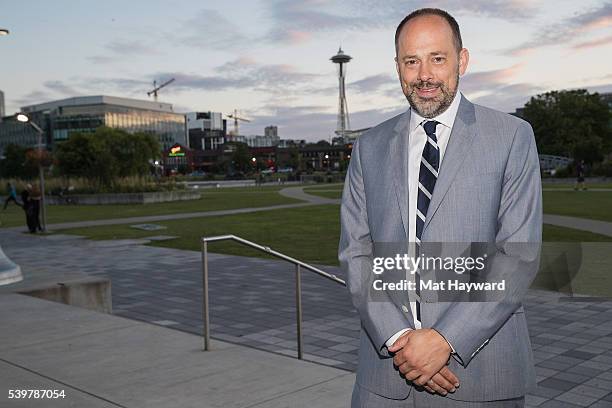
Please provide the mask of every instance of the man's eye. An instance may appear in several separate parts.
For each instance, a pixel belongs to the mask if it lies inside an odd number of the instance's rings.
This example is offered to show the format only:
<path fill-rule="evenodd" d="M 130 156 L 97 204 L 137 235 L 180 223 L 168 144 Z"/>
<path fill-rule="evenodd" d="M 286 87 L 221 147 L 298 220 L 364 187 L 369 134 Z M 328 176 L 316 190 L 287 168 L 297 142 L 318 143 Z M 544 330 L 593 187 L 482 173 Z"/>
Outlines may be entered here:
<path fill-rule="evenodd" d="M 406 60 L 406 64 L 408 65 L 412 65 L 416 64 L 417 61 L 415 60 Z"/>
<path fill-rule="evenodd" d="M 443 57 L 434 57 L 434 62 L 439 63 L 443 62 L 446 59 Z"/>

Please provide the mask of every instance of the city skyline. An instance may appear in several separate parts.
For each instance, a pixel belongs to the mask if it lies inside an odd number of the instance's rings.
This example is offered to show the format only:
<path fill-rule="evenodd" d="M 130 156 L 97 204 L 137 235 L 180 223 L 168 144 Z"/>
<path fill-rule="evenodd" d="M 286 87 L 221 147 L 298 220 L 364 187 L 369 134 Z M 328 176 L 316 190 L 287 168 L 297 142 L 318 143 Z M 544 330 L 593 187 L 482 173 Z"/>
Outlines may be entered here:
<path fill-rule="evenodd" d="M 336 68 L 329 59 L 340 47 L 354 58 L 348 66 L 346 91 L 352 129 L 369 127 L 408 109 L 395 74 L 393 38 L 396 26 L 409 11 L 425 6 L 425 2 L 380 0 L 370 1 L 281 0 L 259 1 L 235 1 L 230 8 L 220 1 L 139 2 L 21 2 L 0 0 L 0 27 L 11 30 L 11 34 L 0 39 L 0 90 L 4 91 L 7 115 L 23 106 L 81 95 L 104 95 L 151 100 L 146 93 L 158 84 L 175 77 L 176 81 L 160 91 L 159 101 L 173 104 L 176 112 L 217 111 L 227 114 L 236 109 L 253 122 L 240 124 L 242 134 L 262 134 L 267 125 L 278 125 L 279 137 L 311 140 L 330 139 L 336 126 L 338 90 Z M 587 1 L 579 4 L 569 1 L 483 1 L 463 2 L 448 0 L 434 3 L 454 15 L 461 26 L 464 45 L 472 56 L 467 73 L 460 81 L 460 90 L 474 102 L 508 112 L 522 106 L 531 95 L 557 89 L 586 88 L 593 91 L 612 91 L 612 35 L 612 1 Z"/>

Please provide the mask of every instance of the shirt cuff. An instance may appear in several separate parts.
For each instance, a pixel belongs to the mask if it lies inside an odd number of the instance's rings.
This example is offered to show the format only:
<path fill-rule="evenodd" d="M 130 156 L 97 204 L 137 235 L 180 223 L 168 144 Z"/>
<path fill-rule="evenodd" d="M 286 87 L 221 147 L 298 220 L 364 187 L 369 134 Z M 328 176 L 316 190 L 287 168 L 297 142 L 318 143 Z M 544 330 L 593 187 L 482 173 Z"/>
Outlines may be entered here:
<path fill-rule="evenodd" d="M 442 336 L 447 343 L 451 349 L 451 355 L 455 355 L 456 353 L 455 349 L 445 336 L 437 330 L 435 331 Z"/>
<path fill-rule="evenodd" d="M 406 328 L 399 331 L 391 337 L 385 342 L 385 346 L 388 348 L 392 346 L 398 338 L 406 332 L 413 329 L 409 328 Z"/>

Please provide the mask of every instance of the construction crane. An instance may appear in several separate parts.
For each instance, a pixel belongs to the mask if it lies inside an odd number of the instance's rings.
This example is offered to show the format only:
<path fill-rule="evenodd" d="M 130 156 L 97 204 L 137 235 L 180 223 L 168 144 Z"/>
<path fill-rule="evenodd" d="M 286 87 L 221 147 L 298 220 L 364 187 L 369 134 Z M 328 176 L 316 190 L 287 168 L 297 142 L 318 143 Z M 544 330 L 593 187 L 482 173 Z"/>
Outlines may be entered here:
<path fill-rule="evenodd" d="M 175 81 L 175 78 L 173 78 L 158 86 L 157 87 L 157 83 L 155 79 L 153 83 L 154 89 L 146 93 L 150 97 L 152 94 L 154 97 L 154 99 L 157 103 L 158 97 L 158 91 L 168 85 L 174 81 Z"/>
<path fill-rule="evenodd" d="M 226 117 L 234 119 L 234 129 L 233 136 L 238 136 L 239 134 L 239 121 L 248 122 L 250 122 L 250 120 L 243 118 L 239 117 L 238 115 L 238 111 L 235 109 L 233 114 L 227 114 Z"/>

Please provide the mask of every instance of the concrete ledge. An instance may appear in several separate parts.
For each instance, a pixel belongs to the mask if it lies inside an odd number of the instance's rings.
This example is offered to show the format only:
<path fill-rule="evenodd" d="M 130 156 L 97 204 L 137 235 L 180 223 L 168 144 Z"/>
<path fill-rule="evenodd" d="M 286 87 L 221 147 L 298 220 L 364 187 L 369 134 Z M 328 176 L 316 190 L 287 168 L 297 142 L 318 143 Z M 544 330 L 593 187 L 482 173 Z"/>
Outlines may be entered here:
<path fill-rule="evenodd" d="M 24 278 L 21 282 L 10 285 L 0 287 L 0 294 L 13 293 L 26 295 L 42 299 L 105 313 L 112 313 L 112 304 L 111 281 L 107 276 L 92 276 L 81 273 L 75 273 L 59 275 L 53 275 L 38 271 L 24 271 Z"/>
<path fill-rule="evenodd" d="M 197 192 L 193 191 L 167 191 L 165 192 L 126 193 L 114 194 L 79 194 L 66 196 L 71 200 L 70 204 L 87 205 L 124 204 L 142 204 L 157 203 L 177 201 L 195 200 L 200 199 L 201 195 Z M 47 203 L 51 205 L 67 205 L 66 199 L 61 199 L 56 196 L 46 196 Z"/>
<path fill-rule="evenodd" d="M 90 277 L 58 283 L 49 287 L 19 291 L 18 293 L 31 296 L 42 299 L 79 307 L 105 313 L 112 313 L 111 281 L 107 278 L 95 277 Z"/>

